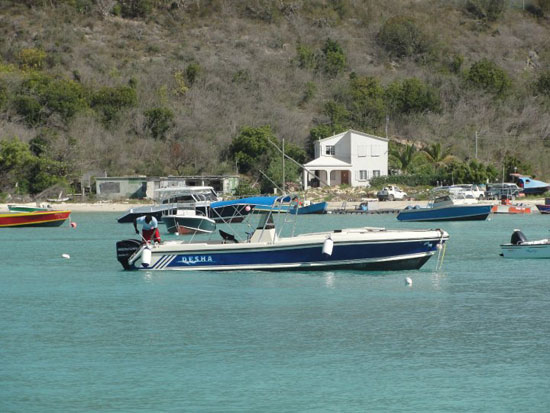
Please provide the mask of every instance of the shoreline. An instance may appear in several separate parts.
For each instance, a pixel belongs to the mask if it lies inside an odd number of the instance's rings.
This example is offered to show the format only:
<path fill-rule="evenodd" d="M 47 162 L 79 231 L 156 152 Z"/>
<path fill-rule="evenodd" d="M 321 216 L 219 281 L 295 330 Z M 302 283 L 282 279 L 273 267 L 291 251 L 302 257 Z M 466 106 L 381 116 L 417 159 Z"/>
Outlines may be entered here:
<path fill-rule="evenodd" d="M 58 203 L 46 203 L 54 209 L 63 210 L 69 210 L 72 212 L 124 212 L 134 207 L 149 206 L 155 205 L 152 203 L 139 203 L 99 201 L 101 202 L 79 203 L 64 202 Z M 384 201 L 370 200 L 369 203 L 373 209 L 402 209 L 409 205 L 417 205 L 424 206 L 429 202 L 425 200 L 421 201 L 410 200 L 404 201 Z M 345 203 L 341 201 L 337 202 L 332 201 L 328 203 L 328 210 L 331 211 L 341 210 L 344 204 L 346 210 L 354 209 L 361 203 L 358 201 L 350 201 Z M 513 203 L 532 207 L 532 213 L 539 213 L 535 204 L 544 204 L 546 198 L 539 198 L 526 200 L 516 199 Z M 0 205 L 0 213 L 5 213 L 9 212 L 8 205 L 14 203 L 4 203 Z M 19 203 L 17 205 L 36 206 L 36 203 Z M 486 202 L 496 205 L 500 203 L 497 201 L 488 201 Z"/>

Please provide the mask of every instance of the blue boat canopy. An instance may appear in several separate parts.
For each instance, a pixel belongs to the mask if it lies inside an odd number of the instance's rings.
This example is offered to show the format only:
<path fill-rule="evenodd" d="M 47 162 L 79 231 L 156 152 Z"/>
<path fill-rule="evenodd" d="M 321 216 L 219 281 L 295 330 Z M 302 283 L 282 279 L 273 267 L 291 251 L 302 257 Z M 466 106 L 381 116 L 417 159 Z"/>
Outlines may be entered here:
<path fill-rule="evenodd" d="M 290 196 L 260 196 L 256 197 L 249 197 L 237 199 L 236 200 L 220 201 L 214 202 L 210 204 L 211 208 L 217 208 L 229 206 L 244 205 L 272 206 L 278 202 L 289 202 L 293 198 Z"/>

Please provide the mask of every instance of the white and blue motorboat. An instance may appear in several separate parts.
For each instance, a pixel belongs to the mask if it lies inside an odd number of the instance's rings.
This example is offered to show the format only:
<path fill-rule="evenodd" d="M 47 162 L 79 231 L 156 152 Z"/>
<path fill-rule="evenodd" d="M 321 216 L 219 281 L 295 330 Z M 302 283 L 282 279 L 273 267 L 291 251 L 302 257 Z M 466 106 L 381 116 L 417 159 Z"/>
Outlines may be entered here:
<path fill-rule="evenodd" d="M 400 211 L 396 218 L 400 221 L 451 221 L 474 220 L 485 220 L 491 212 L 492 205 L 488 204 L 479 204 L 475 199 L 457 198 L 445 195 L 435 198 L 433 202 L 424 207 L 420 206 L 408 206 L 404 209 Z"/>
<path fill-rule="evenodd" d="M 449 237 L 448 233 L 441 229 L 419 230 L 391 230 L 383 228 L 360 228 L 342 229 L 294 235 L 295 224 L 297 215 L 285 214 L 278 214 L 276 204 L 271 210 L 257 211 L 247 216 L 246 223 L 230 225 L 234 227 L 240 227 L 242 234 L 219 231 L 219 238 L 206 240 L 194 238 L 188 242 L 179 240 L 162 242 L 156 245 L 143 244 L 140 240 L 126 240 L 117 242 L 117 258 L 126 270 L 181 270 L 186 271 L 209 270 L 299 270 L 333 269 L 346 268 L 377 271 L 419 269 L 436 253 L 441 254 L 442 248 Z M 283 235 L 284 225 L 293 224 L 289 235 Z M 286 202 L 289 197 L 275 199 L 274 204 Z"/>

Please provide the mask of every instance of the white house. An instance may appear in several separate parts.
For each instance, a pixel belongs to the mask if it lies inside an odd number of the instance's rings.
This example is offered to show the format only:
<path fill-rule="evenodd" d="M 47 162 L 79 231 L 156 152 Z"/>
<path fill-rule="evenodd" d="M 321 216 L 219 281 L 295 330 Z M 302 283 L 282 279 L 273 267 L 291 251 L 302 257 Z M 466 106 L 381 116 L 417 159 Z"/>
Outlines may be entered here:
<path fill-rule="evenodd" d="M 303 177 L 304 188 L 306 189 L 310 186 L 329 186 L 347 184 L 353 187 L 360 186 L 368 186 L 370 178 L 388 175 L 388 139 L 349 129 L 351 130 L 314 142 L 315 159 L 303 165 L 304 170 Z"/>

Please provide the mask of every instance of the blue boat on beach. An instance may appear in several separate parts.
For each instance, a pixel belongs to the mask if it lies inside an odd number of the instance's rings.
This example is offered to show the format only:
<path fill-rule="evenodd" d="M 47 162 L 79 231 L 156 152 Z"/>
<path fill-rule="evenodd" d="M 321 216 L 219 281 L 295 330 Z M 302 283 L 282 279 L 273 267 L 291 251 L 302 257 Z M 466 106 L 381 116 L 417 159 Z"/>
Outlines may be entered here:
<path fill-rule="evenodd" d="M 510 175 L 517 181 L 517 185 L 522 189 L 524 194 L 529 195 L 534 195 L 532 194 L 538 195 L 542 194 L 550 190 L 550 183 L 545 182 L 538 180 L 532 179 L 531 177 L 519 174 L 514 173 Z"/>
<path fill-rule="evenodd" d="M 409 206 L 399 212 L 396 218 L 400 221 L 446 221 L 485 220 L 491 212 L 492 205 L 486 204 L 478 204 L 477 201 L 469 199 L 454 199 L 447 195 L 437 198 L 426 207 L 416 206 Z"/>

